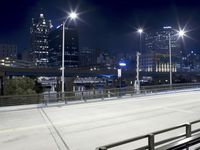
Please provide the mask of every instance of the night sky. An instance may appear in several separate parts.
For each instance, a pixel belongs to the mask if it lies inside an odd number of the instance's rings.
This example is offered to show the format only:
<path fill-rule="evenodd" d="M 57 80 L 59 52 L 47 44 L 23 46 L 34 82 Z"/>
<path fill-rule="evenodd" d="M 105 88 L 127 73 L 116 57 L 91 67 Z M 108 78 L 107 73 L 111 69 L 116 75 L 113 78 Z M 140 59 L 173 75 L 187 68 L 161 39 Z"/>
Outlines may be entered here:
<path fill-rule="evenodd" d="M 191 37 L 185 38 L 185 44 L 187 49 L 200 50 L 200 2 L 197 0 L 70 0 L 14 0 L 1 0 L 0 9 L 0 17 L 1 21 L 0 26 L 0 43 L 4 43 L 17 44 L 19 51 L 30 47 L 30 36 L 29 32 L 31 23 L 31 18 L 38 17 L 41 9 L 47 19 L 50 19 L 55 27 L 60 24 L 66 14 L 66 11 L 70 11 L 70 9 L 76 9 L 80 14 L 80 19 L 77 23 L 80 31 L 80 47 L 100 48 L 108 50 L 112 52 L 133 52 L 137 50 L 138 46 L 138 35 L 135 31 L 139 26 L 144 27 L 145 31 L 158 28 L 167 25 L 171 25 L 178 30 L 178 26 L 184 27 L 190 32 L 186 33 Z"/>

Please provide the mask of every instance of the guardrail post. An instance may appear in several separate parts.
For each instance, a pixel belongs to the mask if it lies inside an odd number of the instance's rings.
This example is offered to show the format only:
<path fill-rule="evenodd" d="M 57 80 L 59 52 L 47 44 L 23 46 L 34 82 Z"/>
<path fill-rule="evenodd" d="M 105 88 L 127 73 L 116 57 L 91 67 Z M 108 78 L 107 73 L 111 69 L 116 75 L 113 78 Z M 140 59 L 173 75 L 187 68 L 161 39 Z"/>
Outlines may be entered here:
<path fill-rule="evenodd" d="M 47 100 L 44 99 L 44 103 L 46 107 L 47 105 Z"/>
<path fill-rule="evenodd" d="M 191 137 L 191 124 L 186 124 L 186 138 Z"/>
<path fill-rule="evenodd" d="M 134 94 L 134 89 L 131 89 L 131 98 Z"/>
<path fill-rule="evenodd" d="M 95 94 L 95 89 L 93 87 L 93 99 L 95 98 L 96 92 Z"/>
<path fill-rule="evenodd" d="M 150 134 L 148 138 L 148 142 L 149 150 L 154 150 L 155 148 L 154 141 L 155 143 L 154 135 L 152 134 Z"/>
<path fill-rule="evenodd" d="M 83 89 L 81 92 L 81 100 L 83 100 Z"/>
<path fill-rule="evenodd" d="M 108 98 L 110 98 L 110 90 L 108 90 Z"/>
<path fill-rule="evenodd" d="M 66 105 L 67 103 L 67 95 L 65 99 L 64 97 L 64 101 Z"/>
<path fill-rule="evenodd" d="M 101 99 L 104 100 L 104 88 L 101 92 Z"/>
<path fill-rule="evenodd" d="M 48 103 L 50 103 L 50 92 L 48 92 Z"/>
<path fill-rule="evenodd" d="M 121 91 L 121 88 L 116 89 L 118 90 L 118 98 L 122 97 L 121 96 L 121 92 L 120 94 Z"/>

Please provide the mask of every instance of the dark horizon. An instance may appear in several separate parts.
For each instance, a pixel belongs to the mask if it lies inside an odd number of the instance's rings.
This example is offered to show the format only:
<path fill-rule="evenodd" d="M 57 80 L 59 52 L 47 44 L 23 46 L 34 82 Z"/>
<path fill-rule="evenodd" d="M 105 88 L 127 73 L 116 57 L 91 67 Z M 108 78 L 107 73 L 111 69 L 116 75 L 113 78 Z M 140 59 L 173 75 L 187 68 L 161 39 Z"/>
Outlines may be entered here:
<path fill-rule="evenodd" d="M 64 10 L 77 9 L 77 12 L 80 12 L 80 19 L 77 23 L 80 30 L 80 47 L 84 47 L 106 49 L 112 52 L 135 52 L 138 48 L 138 34 L 135 32 L 138 27 L 143 27 L 146 31 L 170 25 L 177 29 L 180 27 L 189 31 L 188 34 L 191 38 L 185 38 L 186 49 L 198 50 L 200 47 L 200 15 L 199 2 L 194 0 L 186 1 L 188 0 L 158 0 L 144 1 L 146 0 L 136 1 L 126 0 L 120 1 L 108 0 L 110 1 L 102 0 L 76 0 L 66 1 L 62 0 L 50 2 L 46 0 L 21 0 L 17 2 L 9 0 L 3 0 L 0 9 L 1 24 L 0 25 L 0 43 L 9 43 L 18 45 L 18 50 L 23 52 L 23 48 L 29 48 L 30 44 L 30 32 L 31 19 L 38 17 L 41 12 L 41 8 L 47 20 L 52 20 L 53 25 L 56 26 L 60 24 L 64 18 L 65 14 Z"/>

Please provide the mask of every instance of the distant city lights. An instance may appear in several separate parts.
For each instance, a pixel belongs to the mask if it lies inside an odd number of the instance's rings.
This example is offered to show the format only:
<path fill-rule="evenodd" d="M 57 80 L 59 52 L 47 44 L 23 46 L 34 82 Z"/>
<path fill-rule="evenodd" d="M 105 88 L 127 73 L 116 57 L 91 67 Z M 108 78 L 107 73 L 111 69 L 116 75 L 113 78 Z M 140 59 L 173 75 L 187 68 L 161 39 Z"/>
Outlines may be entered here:
<path fill-rule="evenodd" d="M 165 26 L 162 28 L 167 29 L 172 29 L 172 27 L 170 26 Z"/>

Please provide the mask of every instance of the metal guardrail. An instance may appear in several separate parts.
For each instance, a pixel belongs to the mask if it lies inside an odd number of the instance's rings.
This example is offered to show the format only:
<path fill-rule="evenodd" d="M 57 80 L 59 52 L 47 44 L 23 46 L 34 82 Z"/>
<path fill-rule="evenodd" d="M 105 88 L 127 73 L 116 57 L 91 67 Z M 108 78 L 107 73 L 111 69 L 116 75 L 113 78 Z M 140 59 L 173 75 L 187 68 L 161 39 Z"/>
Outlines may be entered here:
<path fill-rule="evenodd" d="M 91 100 L 98 100 L 96 101 L 103 100 L 114 99 L 124 97 L 129 97 L 138 95 L 139 94 L 135 91 L 133 86 L 129 86 L 131 87 L 116 88 L 110 89 L 97 89 L 82 91 L 71 92 L 59 93 L 50 93 L 31 95 L 25 95 L 5 96 L 0 96 L 0 107 L 3 106 L 23 105 L 30 104 L 42 104 L 42 103 L 46 105 L 53 103 L 61 103 L 66 104 L 72 102 L 87 102 Z M 140 94 L 156 93 L 169 91 L 193 88 L 200 88 L 200 83 L 190 83 L 188 84 L 174 84 L 173 86 L 167 85 L 141 86 Z"/>
<path fill-rule="evenodd" d="M 191 137 L 175 142 L 171 143 L 157 149 L 155 150 L 181 150 L 185 149 L 189 150 L 190 147 L 192 147 L 192 149 L 197 150 L 199 150 L 200 148 L 199 146 L 195 148 L 194 145 L 195 147 L 195 145 L 200 143 L 200 134 L 196 135 L 195 135 Z"/>
<path fill-rule="evenodd" d="M 162 149 L 166 146 L 162 147 L 160 146 L 162 146 L 169 143 L 170 142 L 172 142 L 180 140 L 187 138 L 194 137 L 189 140 L 186 140 L 185 143 L 186 145 L 186 142 L 190 142 L 190 146 L 192 142 L 191 142 L 192 140 L 194 145 L 195 143 L 195 137 L 200 141 L 200 137 L 198 135 L 196 136 L 192 136 L 194 135 L 199 132 L 200 132 L 200 126 L 198 129 L 192 130 L 192 126 L 195 124 L 200 123 L 200 120 L 196 120 L 198 121 L 191 122 L 187 124 L 183 124 L 169 128 L 158 131 L 148 134 L 140 136 L 134 138 L 128 139 L 114 143 L 106 145 L 96 148 L 96 150 L 106 150 L 120 146 L 125 144 L 132 143 L 137 141 L 146 139 L 148 140 L 148 144 L 145 146 L 134 149 L 137 150 L 162 150 L 160 149 L 165 150 L 167 149 Z M 169 132 L 178 129 L 182 129 L 180 128 L 185 128 L 185 133 L 182 134 L 174 137 L 168 138 L 165 139 L 157 142 L 155 142 L 155 136 Z M 172 147 L 173 147 L 173 145 L 179 146 L 177 145 L 179 144 L 177 143 L 173 143 L 171 146 Z M 180 146 L 182 145 L 183 148 L 184 144 L 182 141 L 181 145 L 179 145 Z M 170 146 L 169 144 L 168 147 L 170 147 Z"/>

